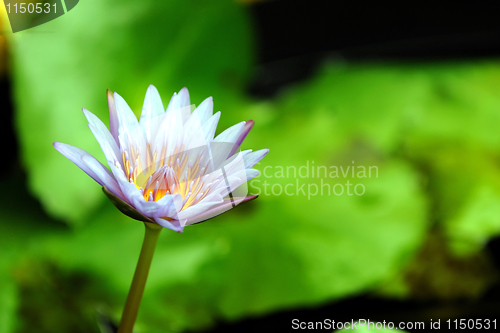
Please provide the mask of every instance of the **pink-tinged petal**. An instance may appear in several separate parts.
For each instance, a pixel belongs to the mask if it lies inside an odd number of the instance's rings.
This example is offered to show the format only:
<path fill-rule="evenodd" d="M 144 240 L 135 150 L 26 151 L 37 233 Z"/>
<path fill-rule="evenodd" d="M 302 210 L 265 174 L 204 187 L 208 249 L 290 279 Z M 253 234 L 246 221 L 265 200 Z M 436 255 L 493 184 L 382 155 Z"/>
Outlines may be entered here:
<path fill-rule="evenodd" d="M 170 221 L 165 219 L 159 218 L 155 218 L 156 223 L 162 226 L 162 227 L 170 229 L 180 233 L 181 232 L 183 231 L 183 226 L 182 226 L 180 221 L 178 220 L 174 220 Z"/>
<path fill-rule="evenodd" d="M 118 146 L 119 142 L 118 137 L 119 132 L 118 131 L 119 125 L 117 113 L 113 94 L 108 88 L 107 92 L 108 106 L 109 110 L 110 122 L 110 131 Z"/>
<path fill-rule="evenodd" d="M 229 156 L 232 156 L 240 147 L 242 143 L 252 128 L 254 124 L 254 121 L 252 120 L 248 120 L 245 124 L 245 125 L 237 140 L 236 141 L 232 151 L 230 152 Z"/>
<path fill-rule="evenodd" d="M 102 186 L 108 187 L 116 195 L 122 195 L 117 183 L 113 176 L 105 166 L 87 152 L 79 148 L 67 144 L 56 142 L 53 145 L 58 151 L 75 164 L 94 180 Z"/>
<path fill-rule="evenodd" d="M 252 167 L 265 157 L 269 151 L 269 149 L 262 149 L 257 151 L 248 153 L 244 157 L 244 163 L 246 168 L 250 168 Z"/>
<path fill-rule="evenodd" d="M 243 198 L 226 199 L 221 203 L 211 208 L 196 215 L 190 217 L 185 225 L 190 225 L 203 222 L 216 216 L 220 215 L 234 207 L 236 204 L 241 204 L 252 200 L 257 198 L 257 195 L 254 195 Z"/>
<path fill-rule="evenodd" d="M 150 85 L 147 90 L 146 95 L 144 102 L 140 119 L 140 124 L 146 127 L 145 129 L 148 133 L 150 125 L 159 123 L 157 117 L 161 116 L 165 111 L 161 98 L 157 89 L 152 85 Z"/>
<path fill-rule="evenodd" d="M 89 127 L 94 135 L 100 146 L 105 156 L 109 166 L 117 161 L 121 161 L 118 157 L 120 156 L 118 145 L 107 128 L 104 124 L 99 118 L 89 111 L 84 108 L 83 112 L 87 119 L 89 123 Z"/>

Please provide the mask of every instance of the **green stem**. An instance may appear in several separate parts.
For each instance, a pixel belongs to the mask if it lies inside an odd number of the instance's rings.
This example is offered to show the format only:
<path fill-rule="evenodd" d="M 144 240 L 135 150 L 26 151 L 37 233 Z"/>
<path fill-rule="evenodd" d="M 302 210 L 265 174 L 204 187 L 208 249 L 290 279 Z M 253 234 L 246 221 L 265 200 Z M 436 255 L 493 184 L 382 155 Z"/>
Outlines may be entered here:
<path fill-rule="evenodd" d="M 117 333 L 132 333 L 134 324 L 138 313 L 140 304 L 144 290 L 150 267 L 156 246 L 160 233 L 163 228 L 159 225 L 154 223 L 144 222 L 145 226 L 145 236 L 139 258 L 130 289 L 127 298 L 123 312 L 121 322 Z"/>

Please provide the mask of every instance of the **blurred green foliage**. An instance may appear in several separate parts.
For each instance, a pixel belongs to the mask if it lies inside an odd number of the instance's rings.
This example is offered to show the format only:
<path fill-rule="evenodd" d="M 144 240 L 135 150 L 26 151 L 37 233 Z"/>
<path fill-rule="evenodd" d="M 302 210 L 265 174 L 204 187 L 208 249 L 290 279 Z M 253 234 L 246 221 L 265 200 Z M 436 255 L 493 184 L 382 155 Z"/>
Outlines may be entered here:
<path fill-rule="evenodd" d="M 243 92 L 253 61 L 252 34 L 245 8 L 230 2 L 109 1 L 85 1 L 65 16 L 10 39 L 14 70 L 16 124 L 31 195 L 20 185 L 20 175 L 2 180 L 2 187 L 13 190 L 0 206 L 0 332 L 97 332 L 94 316 L 97 311 L 118 320 L 132 277 L 143 235 L 143 225 L 120 214 L 102 193 L 98 185 L 52 148 L 52 141 L 62 141 L 82 148 L 104 160 L 80 110 L 84 106 L 107 122 L 106 87 L 120 94 L 139 112 L 147 85 L 156 84 L 166 104 L 172 93 L 187 85 L 194 104 L 213 94 L 216 110 L 223 110 L 218 132 L 239 121 L 254 118 L 256 125 L 241 148 L 272 149 L 258 168 L 272 167 L 249 185 L 261 198 L 205 223 L 187 228 L 182 235 L 165 230 L 160 238 L 136 328 L 144 332 L 178 331 L 207 327 L 217 319 L 231 320 L 299 306 L 313 306 L 363 292 L 375 292 L 389 297 L 435 299 L 478 298 L 497 276 L 483 250 L 486 241 L 500 232 L 500 188 L 498 164 L 500 153 L 500 95 L 494 89 L 500 85 L 500 63 L 417 65 L 366 65 L 326 64 L 313 79 L 293 86 L 271 101 L 251 101 Z M 277 176 L 278 167 L 298 167 L 315 166 L 377 166 L 379 177 L 301 178 Z M 365 185 L 365 195 L 307 195 L 307 190 L 348 182 Z M 291 183 L 293 196 L 271 194 Z M 471 272 L 466 284 L 457 279 L 467 271 Z M 306 194 L 296 191 L 304 183 Z M 265 195 L 264 180 L 270 185 Z"/>

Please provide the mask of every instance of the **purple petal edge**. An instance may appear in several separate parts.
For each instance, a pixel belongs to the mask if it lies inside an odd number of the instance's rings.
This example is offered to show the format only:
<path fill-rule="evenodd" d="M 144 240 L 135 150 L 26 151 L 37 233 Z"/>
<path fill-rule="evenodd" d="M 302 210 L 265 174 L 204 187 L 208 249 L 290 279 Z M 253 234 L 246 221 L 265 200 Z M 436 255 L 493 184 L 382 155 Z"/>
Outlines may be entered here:
<path fill-rule="evenodd" d="M 229 155 L 230 156 L 232 156 L 240 147 L 242 143 L 254 125 L 256 123 L 252 120 L 248 120 L 245 124 L 244 128 L 243 128 L 242 132 L 239 137 L 236 141 Z"/>

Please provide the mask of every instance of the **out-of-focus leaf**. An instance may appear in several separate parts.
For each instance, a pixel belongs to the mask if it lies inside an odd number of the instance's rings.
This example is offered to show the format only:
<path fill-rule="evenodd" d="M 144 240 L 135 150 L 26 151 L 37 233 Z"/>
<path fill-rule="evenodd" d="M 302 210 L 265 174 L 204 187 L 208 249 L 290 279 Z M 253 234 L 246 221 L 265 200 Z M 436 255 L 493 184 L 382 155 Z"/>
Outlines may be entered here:
<path fill-rule="evenodd" d="M 59 229 L 57 224 L 52 221 L 48 221 L 40 207 L 35 204 L 22 185 L 22 180 L 19 176 L 14 174 L 7 178 L 0 179 L 0 188 L 8 189 L 9 195 L 3 196 L 0 202 L 0 333 L 17 332 L 19 327 L 23 320 L 19 317 L 19 309 L 23 303 L 19 284 L 14 271 L 20 259 L 31 254 L 40 252 L 39 243 L 40 238 L 51 232 L 57 233 Z"/>
<path fill-rule="evenodd" d="M 309 157 L 316 151 L 337 152 L 346 140 L 351 142 L 349 151 L 354 154 L 368 143 L 379 150 L 379 156 L 393 160 L 399 158 L 406 160 L 419 175 L 420 185 L 432 202 L 430 220 L 436 222 L 438 230 L 444 234 L 444 250 L 450 257 L 436 265 L 440 267 L 448 260 L 459 266 L 469 267 L 468 261 L 482 262 L 487 260 L 481 250 L 487 240 L 500 233 L 499 207 L 500 185 L 498 162 L 500 155 L 500 138 L 498 131 L 500 116 L 500 96 L 494 89 L 500 81 L 500 66 L 496 63 L 454 64 L 443 66 L 367 66 L 345 67 L 327 66 L 312 83 L 304 84 L 302 89 L 293 89 L 284 100 L 287 112 L 295 114 L 318 108 L 335 115 L 330 119 L 319 120 L 317 113 L 309 113 L 311 119 L 318 118 L 317 135 L 325 140 L 330 129 L 332 141 L 323 140 L 310 148 Z M 458 285 L 446 294 L 448 298 L 463 296 L 477 297 L 492 282 L 492 275 L 479 273 L 480 279 L 473 281 L 477 288 L 466 290 Z M 405 296 L 414 282 L 405 281 L 403 285 L 398 283 L 391 293 Z M 456 268 L 450 270 L 443 267 L 443 273 L 450 281 L 462 274 Z M 300 133 L 301 142 L 314 141 L 315 137 L 303 137 L 303 130 L 295 128 L 295 133 Z M 438 298 L 444 289 L 430 286 Z M 282 122 L 281 117 L 268 118 L 269 122 Z M 299 150 L 294 147 L 290 154 L 297 155 Z M 434 281 L 434 277 L 429 276 L 423 280 Z M 452 253 L 448 253 L 447 246 L 452 248 Z"/>
<path fill-rule="evenodd" d="M 425 71 L 420 71 L 420 75 L 427 81 L 427 93 L 413 113 L 403 147 L 405 155 L 409 158 L 425 172 L 429 191 L 434 200 L 435 220 L 441 225 L 448 243 L 456 255 L 465 256 L 473 256 L 480 251 L 488 239 L 500 233 L 500 174 L 498 166 L 500 155 L 500 137 L 498 130 L 500 122 L 500 95 L 496 88 L 500 83 L 500 64 L 492 62 L 479 64 L 459 64 L 444 66 L 431 66 Z"/>
<path fill-rule="evenodd" d="M 68 221 L 80 221 L 105 199 L 98 186 L 76 167 L 53 149 L 52 142 L 60 141 L 83 148 L 102 160 L 102 155 L 80 111 L 84 106 L 106 122 L 108 118 L 105 92 L 108 88 L 121 94 L 136 112 L 140 111 L 148 84 L 153 84 L 160 90 L 165 106 L 173 93 L 186 85 L 190 90 L 193 102 L 197 104 L 210 95 L 215 96 L 216 107 L 228 111 L 235 108 L 241 99 L 240 94 L 247 75 L 252 56 L 248 21 L 242 7 L 232 1 L 186 2 L 128 1 L 83 1 L 69 13 L 51 22 L 11 36 L 18 131 L 25 164 L 29 172 L 31 189 L 41 200 L 49 212 Z"/>
<path fill-rule="evenodd" d="M 5 270 L 0 265 L 0 274 L 3 274 L 0 278 L 0 333 L 10 333 L 15 331 L 15 325 L 17 321 L 16 317 L 16 313 L 18 302 L 18 294 L 17 287 L 12 279 L 8 276 L 4 276 Z"/>
<path fill-rule="evenodd" d="M 446 147 L 428 147 L 435 152 L 432 156 L 422 150 L 419 156 L 414 157 L 428 172 L 429 191 L 434 196 L 436 201 L 435 210 L 436 218 L 441 224 L 448 243 L 456 254 L 462 256 L 473 255 L 481 250 L 488 239 L 500 233 L 500 174 L 497 161 L 500 156 L 500 150 L 487 150 L 477 147 L 464 147 L 442 144 Z"/>

